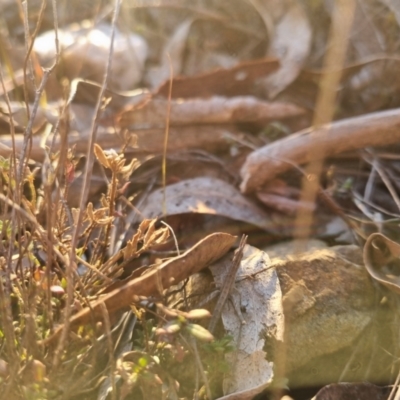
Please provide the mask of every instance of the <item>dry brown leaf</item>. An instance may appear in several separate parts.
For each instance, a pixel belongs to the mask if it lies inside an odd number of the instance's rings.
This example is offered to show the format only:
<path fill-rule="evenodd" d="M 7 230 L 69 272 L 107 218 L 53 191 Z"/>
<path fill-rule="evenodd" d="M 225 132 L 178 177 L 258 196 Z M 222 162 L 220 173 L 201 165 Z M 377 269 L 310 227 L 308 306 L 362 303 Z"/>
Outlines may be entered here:
<path fill-rule="evenodd" d="M 157 296 L 162 295 L 163 290 L 177 284 L 191 275 L 201 270 L 217 260 L 227 253 L 236 240 L 236 237 L 225 233 L 215 233 L 206 237 L 190 249 L 180 256 L 171 259 L 154 268 L 150 268 L 148 272 L 141 276 L 129 282 L 122 287 L 115 290 L 96 301 L 92 303 L 90 308 L 85 308 L 70 319 L 71 328 L 86 324 L 94 320 L 98 320 L 103 318 L 102 308 L 104 304 L 111 315 L 114 312 L 128 307 L 132 302 L 135 296 Z M 51 342 L 59 336 L 63 328 L 61 325 L 52 336 L 43 342 L 45 344 Z"/>
<path fill-rule="evenodd" d="M 267 215 L 257 206 L 239 192 L 235 187 L 224 181 L 215 178 L 205 177 L 200 177 L 183 181 L 166 187 L 165 190 L 166 214 L 163 210 L 164 194 L 163 189 L 159 189 L 150 194 L 141 210 L 141 214 L 146 218 L 155 218 L 179 214 L 188 213 L 214 214 L 249 223 L 269 231 L 273 231 L 277 228 Z"/>
<path fill-rule="evenodd" d="M 254 191 L 265 183 L 295 166 L 299 166 L 317 158 L 322 154 L 327 157 L 343 152 L 371 146 L 378 146 L 389 145 L 400 141 L 400 117 L 399 108 L 387 111 L 379 112 L 335 122 L 330 125 L 315 130 L 311 128 L 304 130 L 252 152 L 248 157 L 241 170 L 241 176 L 243 180 L 241 184 L 241 190 L 246 193 Z"/>
<path fill-rule="evenodd" d="M 199 97 L 209 97 L 214 95 L 227 96 L 238 96 L 250 94 L 257 79 L 270 74 L 279 67 L 279 62 L 273 58 L 262 59 L 243 62 L 231 68 L 221 68 L 202 74 L 191 77 L 177 77 L 173 79 L 172 88 L 172 98 L 190 98 L 194 96 Z M 155 94 L 168 97 L 170 81 L 168 80 L 158 88 Z"/>
<path fill-rule="evenodd" d="M 169 131 L 168 146 L 168 152 L 173 152 L 181 150 L 196 149 L 203 149 L 211 152 L 226 149 L 228 139 L 235 135 L 235 129 L 226 127 L 205 126 L 199 126 L 171 127 Z M 146 130 L 135 131 L 137 138 L 139 151 L 144 153 L 163 153 L 164 145 L 165 129 L 152 129 Z M 122 148 L 124 142 L 120 136 L 113 131 L 99 128 L 97 139 L 97 143 L 103 149 L 114 149 L 117 151 Z M 86 154 L 88 143 L 88 133 L 84 134 L 73 131 L 68 134 L 69 146 L 75 146 L 76 152 Z M 38 161 L 44 161 L 45 152 L 41 145 L 41 137 L 33 137 L 32 142 L 32 148 L 30 154 L 31 159 Z M 0 148 L 0 155 L 6 157 L 12 155 L 12 139 L 11 135 L 3 135 L 1 139 Z M 19 134 L 15 136 L 15 145 L 16 153 L 19 154 L 22 148 L 24 140 L 24 136 Z M 44 145 L 49 146 L 53 145 L 52 150 L 55 152 L 60 150 L 60 142 L 57 138 L 53 143 L 52 136 L 49 137 Z M 127 152 L 131 151 L 137 153 L 138 151 L 127 149 Z"/>
<path fill-rule="evenodd" d="M 193 99 L 175 99 L 171 101 L 171 106 L 169 118 L 170 122 L 170 126 L 204 124 L 223 124 L 249 122 L 265 122 L 271 120 L 289 118 L 301 115 L 305 113 L 304 109 L 293 104 L 282 102 L 266 102 L 251 96 L 241 96 L 230 98 L 215 96 L 208 99 L 195 98 Z M 142 108 L 133 110 L 129 110 L 122 112 L 119 120 L 120 127 L 131 129 L 146 129 L 161 128 L 165 127 L 166 115 L 168 107 L 168 100 L 161 98 L 154 98 Z"/>
<path fill-rule="evenodd" d="M 122 91 L 106 89 L 104 93 L 104 97 L 110 100 L 106 108 L 115 111 L 119 111 L 124 107 L 129 106 L 133 108 L 138 107 L 142 107 L 151 97 L 151 93 L 146 89 L 139 89 Z M 79 113 L 79 107 L 83 104 L 91 105 L 94 108 L 102 89 L 100 84 L 93 81 L 76 78 L 71 83 L 71 92 L 69 100 L 71 107 L 76 107 L 76 113 Z M 90 114 L 90 121 L 92 118 L 92 114 Z"/>

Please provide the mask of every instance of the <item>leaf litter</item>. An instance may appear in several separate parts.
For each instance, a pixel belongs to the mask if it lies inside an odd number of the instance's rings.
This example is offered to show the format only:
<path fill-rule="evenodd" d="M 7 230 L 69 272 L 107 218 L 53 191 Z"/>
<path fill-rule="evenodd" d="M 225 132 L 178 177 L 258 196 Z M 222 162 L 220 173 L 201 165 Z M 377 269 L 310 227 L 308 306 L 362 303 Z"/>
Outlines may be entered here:
<path fill-rule="evenodd" d="M 167 288 L 179 291 L 182 305 L 187 302 L 184 282 L 235 247 L 236 237 L 217 230 L 219 217 L 252 224 L 259 229 L 248 239 L 264 249 L 266 243 L 294 237 L 301 230 L 294 219 L 306 209 L 314 211 L 313 235 L 335 244 L 366 243 L 364 264 L 372 279 L 398 293 L 396 269 L 399 207 L 398 192 L 398 86 L 396 82 L 399 46 L 393 38 L 399 33 L 398 8 L 392 0 L 369 0 L 356 7 L 348 52 L 337 93 L 335 120 L 327 127 L 309 128 L 323 77 L 334 72 L 321 66 L 328 45 L 329 23 L 334 14 L 334 2 L 254 1 L 244 3 L 216 4 L 210 0 L 198 5 L 172 2 L 124 6 L 114 41 L 115 46 L 108 88 L 101 87 L 108 56 L 112 26 L 107 22 L 111 7 L 83 9 L 78 13 L 91 19 L 82 23 L 78 15 L 66 15 L 58 32 L 60 57 L 54 73 L 42 68 L 55 59 L 54 15 L 34 2 L 18 11 L 8 1 L 0 4 L 2 15 L 7 15 L 0 39 L 2 49 L 0 169 L 1 183 L 1 263 L 3 276 L 0 287 L 2 306 L 0 366 L 4 393 L 20 398 L 74 397 L 100 398 L 135 395 L 156 398 L 189 398 L 204 393 L 209 399 L 223 396 L 221 383 L 225 373 L 226 398 L 250 399 L 269 385 L 273 365 L 265 360 L 265 330 L 275 326 L 275 339 L 284 341 L 282 302 L 279 284 L 289 279 L 271 268 L 259 273 L 250 268 L 249 251 L 269 266 L 268 255 L 248 245 L 239 275 L 253 276 L 236 283 L 241 299 L 233 292 L 248 318 L 243 326 L 228 302 L 223 312 L 224 328 L 207 347 L 200 342 L 212 340 L 206 329 L 191 319 L 204 314 L 203 310 L 179 310 L 162 305 Z M 324 153 L 318 201 L 310 205 L 302 196 L 301 179 L 320 179 L 305 173 L 308 164 Z M 183 239 L 196 224 L 213 228 L 214 233 L 192 243 Z M 87 189 L 85 164 L 90 161 L 93 126 L 98 134 L 93 154 L 97 160 Z M 76 227 L 81 190 L 90 189 L 81 226 Z M 310 288 L 300 279 L 290 296 L 310 295 Z M 95 116 L 97 96 L 104 91 L 100 117 Z M 187 158 L 171 168 L 171 160 L 184 150 Z M 272 290 L 255 301 L 260 283 Z M 351 371 L 351 357 L 336 381 Z M 59 339 L 54 351 L 48 344 L 55 335 Z M 338 220 L 347 224 L 346 236 L 338 227 Z M 232 333 L 234 351 L 223 333 Z M 79 229 L 78 241 L 75 245 L 70 234 Z M 385 352 L 397 355 L 397 349 L 388 345 Z M 15 22 L 19 16 L 25 16 L 25 27 Z M 96 342 L 107 346 L 107 351 L 97 351 Z M 112 342 L 131 343 L 122 350 Z M 196 167 L 188 174 L 185 170 L 185 162 Z M 25 55 L 31 42 L 35 56 Z M 221 285 L 225 278 L 215 276 L 214 283 Z M 250 318 L 250 308 L 261 306 Z M 286 322 L 284 330 L 297 329 Z M 221 174 L 221 162 L 229 172 Z M 10 368 L 21 372 L 10 376 Z M 243 350 L 250 350 L 239 362 Z M 385 382 L 394 383 L 392 374 Z M 39 88 L 41 79 L 49 80 Z"/>

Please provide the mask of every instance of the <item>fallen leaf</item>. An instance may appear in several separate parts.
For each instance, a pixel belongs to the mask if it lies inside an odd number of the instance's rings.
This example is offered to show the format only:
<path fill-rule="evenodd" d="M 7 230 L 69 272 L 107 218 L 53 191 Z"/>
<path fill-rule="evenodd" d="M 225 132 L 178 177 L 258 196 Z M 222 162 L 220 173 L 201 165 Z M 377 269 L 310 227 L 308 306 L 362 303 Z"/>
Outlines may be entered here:
<path fill-rule="evenodd" d="M 400 120 L 399 109 L 393 109 L 338 121 L 326 126 L 316 129 L 311 128 L 301 131 L 281 140 L 276 141 L 253 152 L 248 156 L 241 170 L 242 183 L 240 187 L 242 191 L 246 193 L 254 191 L 270 180 L 274 179 L 278 175 L 296 166 L 302 165 L 316 159 L 321 155 L 328 157 L 343 152 L 359 149 L 370 146 L 382 146 L 397 143 L 400 139 Z"/>
<path fill-rule="evenodd" d="M 376 233 L 369 236 L 364 246 L 364 260 L 365 266 L 371 277 L 391 290 L 399 294 L 400 294 L 400 276 L 397 272 L 400 258 L 400 245 L 380 233 Z"/>
<path fill-rule="evenodd" d="M 150 194 L 141 210 L 141 214 L 146 218 L 155 218 L 179 214 L 188 213 L 214 214 L 249 223 L 266 230 L 273 231 L 275 227 L 273 223 L 263 211 L 240 193 L 235 187 L 224 181 L 215 178 L 205 177 L 201 177 L 183 181 L 166 187 L 165 190 L 165 201 L 166 213 L 163 212 L 164 192 L 163 188 L 156 190 Z"/>
<path fill-rule="evenodd" d="M 145 89 L 125 90 L 126 91 L 105 89 L 103 96 L 110 100 L 106 108 L 115 111 L 121 111 L 122 108 L 129 106 L 133 108 L 138 107 L 142 107 L 151 98 L 151 94 L 149 90 Z M 94 107 L 101 92 L 102 88 L 97 82 L 75 78 L 71 83 L 71 90 L 69 98 L 69 103 L 75 104 L 76 106 L 86 104 Z"/>
<path fill-rule="evenodd" d="M 86 324 L 94 320 L 99 320 L 103 318 L 102 308 L 104 304 L 110 314 L 122 309 L 127 308 L 133 301 L 135 296 L 156 296 L 161 295 L 164 289 L 177 284 L 191 275 L 201 270 L 220 258 L 229 250 L 236 240 L 236 237 L 225 233 L 214 233 L 206 237 L 190 249 L 180 256 L 172 258 L 158 266 L 149 269 L 148 272 L 106 295 L 91 304 L 91 307 L 85 308 L 70 319 L 70 326 L 75 327 Z M 52 336 L 44 340 L 41 344 L 46 344 L 52 341 L 58 337 L 62 331 L 63 325 L 56 329 Z"/>
<path fill-rule="evenodd" d="M 209 151 L 216 151 L 226 149 L 228 140 L 237 135 L 236 130 L 231 127 L 218 127 L 207 125 L 201 126 L 192 126 L 172 127 L 169 129 L 168 146 L 168 152 L 173 152 L 181 150 L 196 149 L 201 149 Z M 137 138 L 138 146 L 139 150 L 127 148 L 126 153 L 132 152 L 136 154 L 140 151 L 144 153 L 163 153 L 164 145 L 165 129 L 150 129 L 146 130 L 133 131 Z M 103 149 L 114 149 L 117 151 L 123 147 L 124 140 L 112 130 L 99 127 L 96 143 Z M 86 154 L 87 151 L 89 132 L 84 133 L 76 131 L 71 131 L 68 135 L 68 146 L 75 146 L 76 153 L 82 153 Z M 30 158 L 37 161 L 43 161 L 45 156 L 45 151 L 42 147 L 42 138 L 35 135 L 32 139 L 32 148 L 30 152 Z M 11 135 L 3 135 L 0 145 L 0 155 L 7 158 L 12 152 L 13 141 Z M 49 135 L 45 143 L 54 152 L 60 150 L 60 141 L 57 137 L 53 142 L 53 136 Z M 23 147 L 24 139 L 24 135 L 18 134 L 14 136 L 16 153 L 19 154 Z"/>
<path fill-rule="evenodd" d="M 305 113 L 304 109 L 291 103 L 283 102 L 268 102 L 260 100 L 252 96 L 241 96 L 230 98 L 219 96 L 214 96 L 207 99 L 198 98 L 186 99 L 175 99 L 171 100 L 170 105 L 169 122 L 171 126 L 205 124 L 223 124 L 253 122 L 264 122 L 272 120 L 288 118 L 299 116 Z M 141 108 L 129 109 L 121 113 L 118 123 L 121 128 L 136 129 L 146 129 L 165 128 L 167 111 L 169 103 L 167 99 L 161 98 L 154 98 Z"/>
<path fill-rule="evenodd" d="M 283 341 L 284 325 L 284 318 L 282 304 L 282 295 L 279 280 L 275 268 L 267 269 L 271 263 L 267 254 L 247 244 L 244 249 L 243 257 L 238 272 L 238 277 L 244 277 L 252 275 L 253 279 L 243 279 L 235 284 L 237 291 L 232 291 L 233 302 L 238 306 L 234 307 L 228 300 L 222 312 L 222 320 L 226 332 L 233 337 L 236 350 L 225 357 L 232 368 L 232 372 L 229 377 L 224 380 L 224 393 L 229 395 L 219 399 L 249 399 L 259 393 L 267 387 L 273 378 L 273 364 L 267 360 L 272 358 L 265 351 L 267 337 L 277 341 Z M 230 258 L 225 257 L 224 259 L 210 267 L 216 283 L 217 287 L 221 288 L 223 284 L 231 262 Z M 236 313 L 235 308 L 241 309 L 245 322 L 244 326 Z"/>
<path fill-rule="evenodd" d="M 297 0 L 294 0 L 288 3 L 288 8 L 281 18 L 274 27 L 274 32 L 268 55 L 272 57 L 277 57 L 280 61 L 281 66 L 279 70 L 261 81 L 269 99 L 273 98 L 283 90 L 297 78 L 309 54 L 311 46 L 312 32 L 307 16 L 302 6 Z"/>
<path fill-rule="evenodd" d="M 264 59 L 245 61 L 231 68 L 221 68 L 191 77 L 174 77 L 172 84 L 172 98 L 191 98 L 195 94 L 196 97 L 209 97 L 214 95 L 227 96 L 238 96 L 250 94 L 256 79 L 270 74 L 279 67 L 279 63 L 277 59 L 271 58 L 264 58 Z M 170 81 L 168 80 L 159 87 L 154 95 L 168 97 Z"/>
<path fill-rule="evenodd" d="M 58 37 L 62 62 L 62 72 L 71 79 L 78 77 L 102 82 L 109 53 L 111 34 L 111 25 L 104 23 L 99 23 L 94 26 L 86 20 L 80 24 L 73 24 L 63 29 L 58 29 Z M 118 90 L 132 88 L 141 80 L 148 49 L 147 44 L 141 36 L 132 33 L 126 34 L 116 29 L 113 44 L 114 49 L 109 82 L 109 87 Z M 53 63 L 56 55 L 55 40 L 55 31 L 48 31 L 37 37 L 34 43 L 34 50 L 43 64 L 47 66 Z"/>

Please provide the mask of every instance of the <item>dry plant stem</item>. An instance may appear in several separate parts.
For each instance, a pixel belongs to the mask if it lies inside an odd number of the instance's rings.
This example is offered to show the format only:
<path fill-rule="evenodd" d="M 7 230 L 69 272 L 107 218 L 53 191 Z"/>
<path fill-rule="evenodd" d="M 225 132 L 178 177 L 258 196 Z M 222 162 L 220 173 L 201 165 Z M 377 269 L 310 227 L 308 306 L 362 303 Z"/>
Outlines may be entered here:
<path fill-rule="evenodd" d="M 14 121 L 12 117 L 12 112 L 10 100 L 8 95 L 8 91 L 6 90 L 5 85 L 3 73 L 3 66 L 0 60 L 0 78 L 2 87 L 4 91 L 4 96 L 7 109 L 9 116 L 9 120 L 11 135 L 11 146 L 12 150 L 11 159 L 11 164 L 13 168 L 14 176 L 15 179 L 17 175 L 16 162 L 16 157 L 15 134 L 15 128 Z"/>
<path fill-rule="evenodd" d="M 4 195 L 0 192 L 0 200 L 11 207 L 19 214 L 32 224 L 42 241 L 43 243 L 47 243 L 46 235 L 42 228 L 35 219 L 22 208 Z M 66 263 L 66 259 L 60 252 L 57 248 L 63 246 L 58 242 L 50 244 L 55 247 L 53 247 L 55 253 L 63 263 Z"/>
<path fill-rule="evenodd" d="M 397 389 L 394 399 L 395 400 L 400 400 L 400 389 L 398 385 Z"/>
<path fill-rule="evenodd" d="M 79 211 L 75 228 L 72 235 L 69 264 L 67 266 L 67 299 L 65 309 L 65 323 L 62 332 L 55 354 L 55 365 L 57 365 L 65 344 L 69 327 L 69 323 L 71 314 L 74 288 L 74 273 L 73 273 L 75 262 L 76 248 L 78 240 L 80 228 L 82 221 L 89 190 L 90 182 L 94 161 L 94 145 L 96 142 L 99 120 L 101 113 L 102 103 L 110 72 L 114 45 L 115 30 L 116 22 L 120 10 L 121 0 L 115 0 L 114 12 L 112 17 L 111 32 L 110 47 L 109 54 L 105 71 L 104 78 L 96 105 L 91 127 L 91 132 L 87 155 L 87 160 L 84 177 L 83 190 L 81 195 Z"/>
<path fill-rule="evenodd" d="M 47 259 L 45 272 L 46 276 L 47 283 L 46 287 L 47 313 L 47 317 L 50 330 L 51 334 L 53 331 L 53 317 L 51 301 L 51 273 L 52 267 L 54 260 L 54 256 L 53 247 L 51 244 L 47 249 Z M 46 199 L 47 205 L 46 209 L 47 213 L 46 217 L 47 231 L 47 244 L 55 243 L 53 230 L 55 215 L 57 212 L 57 202 L 53 205 L 52 198 L 51 186 L 45 184 L 44 193 Z"/>
<path fill-rule="evenodd" d="M 354 12 L 356 4 L 356 0 L 336 0 L 330 36 L 328 43 L 329 47 L 324 64 L 324 69 L 332 71 L 323 75 L 320 86 L 314 117 L 313 126 L 321 129 L 318 134 L 321 140 L 326 140 L 329 130 L 326 125 L 332 121 L 334 115 L 337 92 L 341 77 L 341 69 L 344 64 L 350 31 L 352 25 Z M 303 179 L 300 203 L 314 203 L 319 185 L 319 178 L 321 173 L 323 160 L 325 156 L 324 148 L 323 147 L 318 150 L 318 159 L 310 153 L 311 162 L 306 169 L 307 178 L 312 175 L 312 179 Z M 296 215 L 295 228 L 295 232 L 294 236 L 300 240 L 309 236 L 313 216 L 312 211 L 307 209 Z M 313 140 L 317 134 L 315 130 L 311 135 Z"/>
<path fill-rule="evenodd" d="M 327 141 L 329 130 L 327 124 L 331 123 L 334 115 L 337 89 L 341 78 L 341 69 L 344 64 L 350 31 L 352 25 L 354 12 L 356 4 L 356 0 L 336 0 L 333 15 L 328 44 L 329 47 L 324 62 L 324 69 L 329 71 L 322 76 L 314 115 L 313 126 L 315 130 L 310 135 L 310 140 L 314 141 L 319 140 L 323 142 Z M 320 146 L 315 153 L 309 147 L 307 156 L 310 162 L 306 169 L 306 176 L 302 181 L 302 190 L 300 198 L 300 204 L 314 204 L 319 188 L 319 180 L 322 169 L 323 160 L 326 155 L 324 146 Z M 296 246 L 297 250 L 301 249 L 304 240 L 309 237 L 313 216 L 313 211 L 309 209 L 305 209 L 297 213 L 294 228 L 294 236 L 297 242 Z M 286 362 L 286 347 L 282 346 L 278 356 L 280 361 L 277 365 L 276 372 L 276 377 L 278 381 L 285 376 Z M 290 325 L 285 327 L 285 333 L 290 329 Z M 318 157 L 314 156 L 318 153 Z M 276 396 L 280 396 L 279 392 Z"/>
<path fill-rule="evenodd" d="M 130 281 L 123 286 L 107 294 L 91 304 L 91 308 L 86 308 L 75 315 L 69 320 L 69 325 L 72 327 L 83 325 L 93 320 L 100 319 L 102 314 L 100 308 L 102 303 L 105 304 L 109 313 L 128 307 L 133 301 L 135 296 L 155 296 L 160 295 L 159 290 L 160 284 L 165 289 L 180 282 L 221 257 L 228 251 L 235 241 L 236 237 L 223 233 L 216 233 L 208 236 L 182 255 L 169 260 L 156 267 L 151 269 L 143 275 Z M 42 344 L 47 344 L 59 337 L 61 333 L 65 328 L 60 326 L 52 336 L 42 342 Z"/>
<path fill-rule="evenodd" d="M 396 378 L 395 382 L 392 388 L 388 398 L 387 400 L 394 400 L 394 396 L 398 393 L 400 392 L 399 388 L 400 378 L 400 369 L 399 371 Z"/>
<path fill-rule="evenodd" d="M 116 393 L 117 393 L 116 388 L 115 376 L 114 373 L 115 363 L 113 351 L 114 351 L 111 333 L 111 325 L 109 315 L 106 306 L 102 302 L 101 309 L 104 323 L 105 333 L 107 340 L 109 356 L 110 373 L 110 377 L 112 388 L 112 400 L 117 400 Z"/>
<path fill-rule="evenodd" d="M 27 69 L 29 65 L 29 77 L 31 81 L 33 87 L 36 91 L 36 85 L 33 68 L 32 61 L 29 56 L 33 48 L 29 49 L 33 42 L 31 42 L 30 37 L 29 21 L 28 10 L 28 6 L 27 1 L 18 0 L 17 3 L 19 7 L 20 18 L 23 24 L 24 28 L 25 50 L 26 52 L 22 69 L 23 73 L 23 84 L 25 103 L 27 114 L 27 118 L 30 119 L 30 112 L 28 104 L 28 94 L 27 87 L 28 89 L 27 80 Z M 45 7 L 45 1 L 42 0 L 41 8 Z"/>
<path fill-rule="evenodd" d="M 29 158 L 28 147 L 31 143 L 32 135 L 32 129 L 33 125 L 39 105 L 40 99 L 43 92 L 48 79 L 50 75 L 53 71 L 56 65 L 57 64 L 53 64 L 49 69 L 45 70 L 42 80 L 38 89 L 36 92 L 35 99 L 33 105 L 31 114 L 27 125 L 24 134 L 24 139 L 22 147 L 22 151 L 20 153 L 18 177 L 19 182 L 21 187 L 21 182 L 22 176 L 26 163 Z"/>
<path fill-rule="evenodd" d="M 2 71 L 2 66 L 0 62 L 0 77 L 5 96 L 6 104 L 8 109 L 9 117 L 9 121 L 11 130 L 12 148 L 10 168 L 10 180 L 15 179 L 18 183 L 17 178 L 17 164 L 16 160 L 15 137 L 15 127 L 12 115 L 12 111 L 10 102 L 7 91 L 5 90 L 4 79 Z M 7 266 L 11 266 L 12 258 L 13 247 L 10 241 L 9 248 L 7 254 Z M 6 282 L 6 289 L 8 292 L 11 285 L 10 276 L 10 272 L 9 268 L 6 268 L 5 280 Z M 13 221 L 11 235 L 12 238 L 15 230 L 14 226 L 16 221 L 15 220 L 16 216 L 13 209 L 12 213 L 11 220 Z M 2 232 L 1 230 L 0 234 L 0 238 L 1 248 L 3 247 L 3 237 L 5 233 L 5 224 L 3 224 Z M 4 222 L 6 219 L 7 207 L 4 207 L 4 215 L 2 219 Z M 19 198 L 18 190 L 16 191 L 17 201 Z M 11 192 L 9 188 L 8 192 L 8 196 L 11 197 Z M 19 229 L 20 222 L 17 218 L 18 226 Z"/>
<path fill-rule="evenodd" d="M 176 252 L 179 257 L 181 253 L 180 254 L 179 246 L 177 238 L 173 229 L 170 225 L 163 221 L 159 221 L 162 222 L 160 223 L 167 227 L 170 231 L 173 238 L 176 249 Z"/>
<path fill-rule="evenodd" d="M 235 253 L 230 269 L 226 277 L 223 285 L 221 289 L 220 296 L 214 309 L 212 317 L 209 323 L 208 330 L 212 333 L 214 333 L 215 328 L 227 300 L 234 286 L 238 269 L 243 256 L 243 251 L 247 240 L 247 236 L 243 235 L 240 242 L 239 246 Z"/>
<path fill-rule="evenodd" d="M 199 371 L 204 383 L 208 399 L 208 400 L 212 400 L 211 392 L 208 380 L 203 367 L 200 356 L 198 352 L 197 346 L 196 339 L 192 337 L 191 343 L 192 345 L 193 351 L 195 358 L 198 370 Z"/>
<path fill-rule="evenodd" d="M 0 292 L 1 310 L 0 317 L 2 324 L 9 360 L 10 370 L 10 378 L 8 383 L 5 388 L 4 392 L 2 394 L 5 398 L 9 398 L 8 394 L 13 388 L 15 383 L 15 379 L 17 376 L 17 372 L 19 368 L 19 356 L 17 351 L 14 330 L 10 298 L 9 293 L 5 293 L 3 282 L 0 278 Z"/>
<path fill-rule="evenodd" d="M 167 106 L 166 123 L 164 139 L 164 143 L 162 163 L 162 174 L 163 196 L 163 201 L 162 208 L 164 217 L 167 213 L 166 198 L 166 169 L 167 151 L 169 131 L 171 108 L 172 87 L 173 81 L 173 68 L 171 60 L 169 53 L 167 53 L 169 64 L 170 79 L 169 84 L 168 101 Z"/>
<path fill-rule="evenodd" d="M 0 278 L 0 291 L 1 311 L 0 315 L 3 329 L 6 341 L 6 346 L 11 366 L 15 368 L 15 362 L 17 361 L 18 357 L 16 346 L 12 314 L 11 309 L 10 295 L 6 292 L 2 281 Z"/>
<path fill-rule="evenodd" d="M 118 181 L 115 170 L 112 171 L 112 176 L 110 185 L 110 189 L 108 198 L 109 204 L 109 215 L 110 217 L 114 216 L 115 211 L 115 207 L 116 195 Z M 109 238 L 113 222 L 110 222 L 105 229 L 105 236 L 104 234 L 105 242 L 101 244 L 102 254 L 100 258 L 101 263 L 104 263 L 106 256 L 109 243 Z M 96 260 L 92 260 L 93 263 Z"/>
<path fill-rule="evenodd" d="M 41 83 L 38 89 L 36 89 L 32 66 L 31 69 L 31 76 L 32 82 L 36 90 L 34 102 L 31 115 L 29 108 L 27 91 L 27 81 L 26 74 L 27 64 L 30 59 L 30 55 L 32 51 L 35 39 L 38 33 L 44 16 L 44 12 L 46 5 L 46 0 L 42 1 L 37 24 L 31 39 L 29 36 L 29 31 L 27 9 L 23 19 L 25 30 L 25 38 L 26 44 L 29 44 L 25 58 L 23 70 L 24 72 L 24 80 L 25 102 L 27 111 L 28 123 L 24 133 L 24 141 L 22 151 L 20 155 L 20 164 L 17 178 L 17 182 L 20 192 L 22 184 L 21 180 L 25 165 L 25 162 L 29 159 L 29 154 L 27 154 L 28 143 L 31 143 L 32 137 L 32 130 L 34 119 L 35 119 L 40 100 L 49 76 L 58 64 L 59 60 L 58 35 L 57 30 L 58 26 L 56 13 L 53 9 L 55 19 L 56 39 L 56 57 L 54 62 L 50 68 L 46 70 L 43 75 Z M 56 4 L 53 1 L 53 6 Z"/>
<path fill-rule="evenodd" d="M 374 162 L 370 160 L 369 160 L 364 157 L 364 160 L 371 164 L 372 167 L 376 170 L 392 197 L 394 201 L 399 209 L 400 211 L 400 201 L 399 197 L 396 192 L 396 190 L 393 186 L 393 185 L 384 168 L 382 168 L 379 162 Z"/>

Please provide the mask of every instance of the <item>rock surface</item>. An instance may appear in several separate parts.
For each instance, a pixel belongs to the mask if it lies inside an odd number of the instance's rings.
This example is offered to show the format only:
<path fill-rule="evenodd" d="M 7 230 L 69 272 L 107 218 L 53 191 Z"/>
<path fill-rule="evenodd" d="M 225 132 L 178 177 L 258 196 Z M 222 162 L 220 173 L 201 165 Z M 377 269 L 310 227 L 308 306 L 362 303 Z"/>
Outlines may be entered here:
<path fill-rule="evenodd" d="M 289 378 L 289 387 L 304 386 L 313 386 L 340 381 L 355 381 L 360 380 L 377 382 L 388 379 L 392 362 L 388 354 L 395 351 L 389 340 L 394 321 L 391 315 L 389 306 L 380 304 L 384 294 L 377 285 L 373 282 L 364 268 L 361 250 L 356 246 L 335 246 L 337 247 L 315 249 L 299 255 L 277 256 L 271 260 L 277 271 L 282 289 L 285 320 L 285 345 L 278 353 L 285 362 L 285 370 Z M 393 321 L 389 325 L 386 321 Z"/>
<path fill-rule="evenodd" d="M 396 300 L 384 288 L 372 281 L 363 264 L 362 251 L 356 246 L 344 246 L 328 247 L 319 241 L 311 241 L 306 244 L 306 252 L 294 255 L 294 243 L 285 243 L 263 249 L 271 258 L 271 267 L 275 268 L 280 282 L 285 323 L 284 343 L 268 338 L 264 328 L 260 326 L 259 336 L 265 339 L 265 351 L 269 361 L 274 361 L 288 379 L 290 388 L 323 385 L 340 381 L 345 382 L 367 381 L 377 383 L 387 382 L 392 376 L 391 369 L 399 351 L 396 347 L 396 339 L 399 323 L 391 306 Z M 203 272 L 196 277 L 192 276 L 186 288 L 191 307 L 195 307 L 214 286 L 210 275 Z"/>

